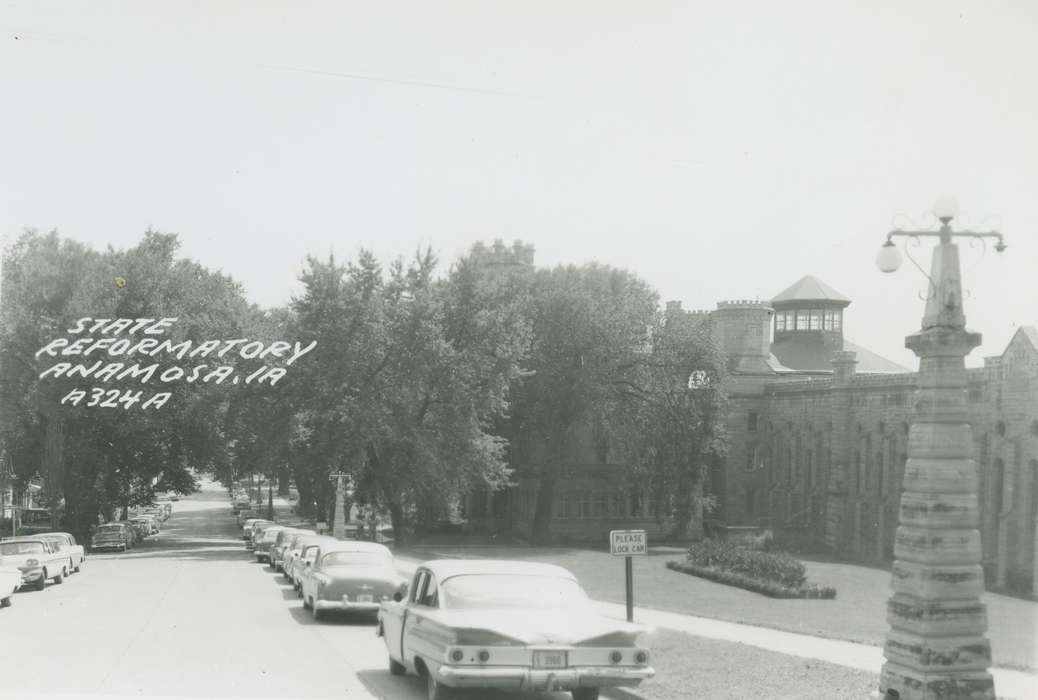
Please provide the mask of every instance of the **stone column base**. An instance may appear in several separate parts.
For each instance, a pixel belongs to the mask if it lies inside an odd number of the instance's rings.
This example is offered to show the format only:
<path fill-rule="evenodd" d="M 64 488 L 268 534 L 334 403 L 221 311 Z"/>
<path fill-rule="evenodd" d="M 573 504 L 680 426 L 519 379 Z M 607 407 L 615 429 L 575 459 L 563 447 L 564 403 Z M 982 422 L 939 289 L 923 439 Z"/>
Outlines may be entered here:
<path fill-rule="evenodd" d="M 880 682 L 881 697 L 886 699 L 888 691 L 896 691 L 898 695 L 890 696 L 901 700 L 996 700 L 992 675 L 985 671 L 971 671 L 940 673 L 922 673 L 898 664 L 888 662 L 883 665 Z"/>

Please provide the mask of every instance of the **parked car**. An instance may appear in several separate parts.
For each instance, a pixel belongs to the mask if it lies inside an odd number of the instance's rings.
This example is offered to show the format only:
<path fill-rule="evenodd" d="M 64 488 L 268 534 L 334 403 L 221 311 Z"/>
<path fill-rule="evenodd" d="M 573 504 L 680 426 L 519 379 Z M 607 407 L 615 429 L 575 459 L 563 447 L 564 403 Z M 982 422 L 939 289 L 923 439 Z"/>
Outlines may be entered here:
<path fill-rule="evenodd" d="M 256 542 L 259 540 L 265 530 L 269 527 L 275 525 L 274 522 L 267 520 L 258 520 L 252 524 L 247 532 L 246 547 L 247 551 L 254 551 Z"/>
<path fill-rule="evenodd" d="M 407 595 L 381 604 L 378 634 L 383 637 L 389 657 L 389 670 L 396 676 L 412 671 L 425 678 L 429 700 L 444 700 L 454 688 L 493 688 L 535 690 L 569 690 L 575 700 L 597 700 L 601 687 L 634 686 L 654 675 L 647 650 L 637 644 L 637 638 L 649 628 L 600 615 L 572 573 L 554 565 L 516 561 L 464 560 L 436 560 L 423 563 L 416 570 Z"/>
<path fill-rule="evenodd" d="M 259 517 L 251 517 L 241 521 L 242 527 L 242 538 L 245 542 L 251 537 L 252 527 L 253 524 L 264 519 Z"/>
<path fill-rule="evenodd" d="M 295 589 L 300 592 L 301 576 L 309 561 L 311 564 L 316 556 L 319 545 L 326 543 L 335 543 L 340 541 L 332 537 L 324 535 L 302 537 L 298 542 L 296 548 L 291 552 L 288 562 L 289 577 Z"/>
<path fill-rule="evenodd" d="M 98 527 L 92 535 L 90 547 L 91 551 L 110 550 L 127 551 L 132 545 L 132 530 L 121 523 L 108 523 Z"/>
<path fill-rule="evenodd" d="M 282 564 L 286 550 L 293 537 L 304 534 L 315 534 L 314 531 L 296 528 L 286 528 L 279 532 L 277 538 L 271 547 L 269 559 L 271 569 L 276 571 L 282 569 Z"/>
<path fill-rule="evenodd" d="M 0 608 L 11 606 L 11 599 L 14 592 L 16 592 L 22 583 L 22 573 L 16 566 L 0 565 Z"/>
<path fill-rule="evenodd" d="M 121 520 L 120 522 L 129 526 L 134 534 L 135 542 L 143 542 L 150 534 L 150 528 L 142 521 L 135 519 L 129 520 Z"/>
<path fill-rule="evenodd" d="M 287 528 L 283 526 L 274 524 L 269 524 L 263 529 L 262 533 L 254 542 L 253 552 L 258 562 L 269 561 L 270 551 L 280 532 Z"/>
<path fill-rule="evenodd" d="M 368 542 L 345 541 L 320 544 L 313 562 L 302 572 L 301 589 L 304 607 L 311 609 L 314 619 L 318 619 L 325 611 L 336 611 L 377 613 L 382 602 L 391 600 L 394 594 L 402 591 L 408 580 L 397 572 L 391 551 L 383 545 Z"/>
<path fill-rule="evenodd" d="M 67 558 L 56 545 L 46 539 L 24 537 L 0 543 L 0 567 L 16 567 L 21 573 L 21 585 L 31 585 L 37 590 L 43 590 L 47 579 L 52 579 L 55 584 L 62 583 L 68 571 Z"/>
<path fill-rule="evenodd" d="M 233 498 L 232 508 L 236 511 L 242 510 L 251 507 L 251 500 L 247 494 L 238 494 Z"/>
<path fill-rule="evenodd" d="M 145 536 L 157 535 L 161 530 L 158 518 L 153 515 L 142 514 L 131 518 L 131 522 L 141 522 L 145 527 Z"/>
<path fill-rule="evenodd" d="M 68 555 L 69 560 L 68 571 L 77 573 L 81 571 L 82 565 L 86 557 L 85 551 L 83 546 L 77 543 L 73 535 L 69 533 L 59 532 L 50 532 L 48 533 L 42 533 L 37 537 L 46 538 L 57 543 L 62 551 Z"/>

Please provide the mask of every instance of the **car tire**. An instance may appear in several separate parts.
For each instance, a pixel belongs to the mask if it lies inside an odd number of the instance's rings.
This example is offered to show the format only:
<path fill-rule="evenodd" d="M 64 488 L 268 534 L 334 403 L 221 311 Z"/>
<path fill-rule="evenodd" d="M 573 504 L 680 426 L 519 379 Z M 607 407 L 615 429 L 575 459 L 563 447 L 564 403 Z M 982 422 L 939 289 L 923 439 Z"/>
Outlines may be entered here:
<path fill-rule="evenodd" d="M 37 591 L 41 591 L 45 589 L 46 586 L 47 574 L 48 573 L 45 568 L 43 575 L 35 583 L 33 588 Z"/>
<path fill-rule="evenodd" d="M 426 670 L 425 675 L 426 675 L 427 693 L 428 700 L 449 700 L 450 696 L 450 689 L 438 681 L 430 671 Z"/>
<path fill-rule="evenodd" d="M 65 567 L 63 565 L 62 571 L 53 577 L 53 581 L 56 585 L 64 583 L 64 579 L 67 574 Z"/>
<path fill-rule="evenodd" d="M 398 676 L 402 676 L 406 674 L 406 667 L 403 663 L 397 662 L 393 657 L 389 656 L 389 670 L 391 675 Z"/>
<path fill-rule="evenodd" d="M 598 700 L 600 691 L 599 688 L 578 688 L 571 691 L 573 700 Z"/>

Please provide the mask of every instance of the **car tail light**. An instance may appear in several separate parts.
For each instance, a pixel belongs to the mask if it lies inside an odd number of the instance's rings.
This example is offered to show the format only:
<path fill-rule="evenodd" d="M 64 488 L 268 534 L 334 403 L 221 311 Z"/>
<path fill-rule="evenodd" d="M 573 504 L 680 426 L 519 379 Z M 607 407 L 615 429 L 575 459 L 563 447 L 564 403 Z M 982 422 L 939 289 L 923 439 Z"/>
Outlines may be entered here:
<path fill-rule="evenodd" d="M 638 651 L 635 656 L 636 663 L 642 664 L 646 663 L 648 658 L 646 651 Z"/>
<path fill-rule="evenodd" d="M 488 661 L 490 657 L 489 651 L 485 650 L 479 650 L 478 657 L 479 661 L 484 663 Z"/>
<path fill-rule="evenodd" d="M 455 662 L 461 662 L 464 656 L 461 649 L 456 649 L 451 652 L 451 660 Z"/>
<path fill-rule="evenodd" d="M 34 567 L 39 565 L 39 560 L 32 558 L 34 559 L 30 559 L 26 560 L 26 565 L 32 567 Z"/>
<path fill-rule="evenodd" d="M 619 651 L 613 651 L 610 655 L 610 659 L 612 663 L 617 664 L 622 661 L 622 653 Z"/>

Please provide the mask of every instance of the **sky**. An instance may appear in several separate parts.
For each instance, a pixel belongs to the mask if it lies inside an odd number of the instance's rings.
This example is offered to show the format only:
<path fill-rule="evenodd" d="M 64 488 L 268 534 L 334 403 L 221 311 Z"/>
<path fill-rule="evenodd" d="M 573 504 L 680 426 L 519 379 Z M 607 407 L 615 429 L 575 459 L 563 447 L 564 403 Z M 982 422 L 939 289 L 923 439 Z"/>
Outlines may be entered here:
<path fill-rule="evenodd" d="M 239 279 L 251 300 L 263 306 L 283 305 L 301 291 L 297 278 L 307 254 L 347 259 L 366 247 L 386 259 L 431 246 L 447 264 L 477 241 L 522 240 L 535 245 L 538 265 L 601 263 L 629 269 L 687 308 L 710 309 L 727 299 L 769 299 L 806 274 L 813 274 L 854 301 L 844 315 L 846 337 L 905 366 L 918 366 L 903 339 L 920 325 L 926 279 L 908 262 L 893 276 L 878 272 L 873 259 L 891 228 L 932 228 L 934 199 L 949 194 L 960 202 L 959 228 L 1002 231 L 1009 246 L 1003 254 L 962 245 L 968 325 L 985 337 L 969 364 L 1000 354 L 1019 325 L 1038 325 L 1038 2 L 1014 2 L 652 2 L 506 0 L 421 2 L 153 2 L 0 0 L 0 233 L 8 241 L 27 228 L 58 232 L 97 247 L 130 248 L 148 228 L 180 234 L 183 254 Z M 928 268 L 929 243 L 909 251 Z"/>

